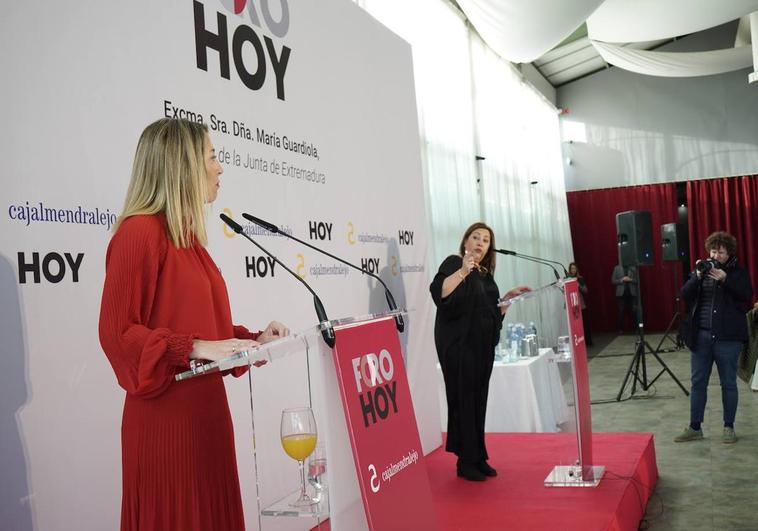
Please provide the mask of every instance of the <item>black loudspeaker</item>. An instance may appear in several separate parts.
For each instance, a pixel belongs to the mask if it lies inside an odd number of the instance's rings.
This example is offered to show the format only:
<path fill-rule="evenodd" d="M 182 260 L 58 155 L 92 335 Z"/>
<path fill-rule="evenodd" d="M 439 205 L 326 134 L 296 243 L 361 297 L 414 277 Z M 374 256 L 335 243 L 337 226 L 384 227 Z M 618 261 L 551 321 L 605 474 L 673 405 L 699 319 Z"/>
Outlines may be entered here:
<path fill-rule="evenodd" d="M 664 261 L 683 261 L 688 259 L 688 235 L 685 225 L 680 223 L 670 223 L 666 224 L 662 224 L 660 228 L 661 233 L 662 251 L 662 257 Z"/>
<path fill-rule="evenodd" d="M 650 211 L 625 211 L 616 214 L 616 222 L 619 263 L 624 266 L 654 265 L 652 242 L 652 219 Z"/>

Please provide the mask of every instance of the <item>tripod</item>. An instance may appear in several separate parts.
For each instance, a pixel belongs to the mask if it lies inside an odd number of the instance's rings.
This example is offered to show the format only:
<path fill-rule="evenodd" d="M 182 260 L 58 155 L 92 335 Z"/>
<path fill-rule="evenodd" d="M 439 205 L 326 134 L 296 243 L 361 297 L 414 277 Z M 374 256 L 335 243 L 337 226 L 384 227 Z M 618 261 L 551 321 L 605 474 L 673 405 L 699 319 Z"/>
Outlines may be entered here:
<path fill-rule="evenodd" d="M 674 267 L 675 306 L 675 312 L 665 331 L 663 336 L 657 346 L 654 352 L 669 352 L 681 350 L 684 346 L 684 343 L 678 332 L 679 328 L 679 320 L 681 319 L 682 315 L 680 311 L 681 307 L 681 301 L 679 293 L 678 269 L 682 265 L 677 261 Z M 674 348 L 661 349 L 662 344 L 668 339 L 674 344 Z M 677 330 L 675 338 L 670 337 L 673 330 Z"/>
<path fill-rule="evenodd" d="M 625 388 L 631 377 L 632 384 L 631 397 L 635 394 L 638 381 L 643 390 L 647 391 L 661 375 L 667 372 L 682 390 L 687 397 L 689 393 L 679 380 L 664 362 L 659 355 L 662 340 L 654 351 L 645 338 L 644 327 L 642 316 L 641 284 L 637 276 L 637 309 L 638 337 L 635 344 L 635 352 L 615 401 L 620 401 Z M 649 382 L 647 374 L 646 351 L 655 357 L 662 367 L 661 371 L 653 378 Z M 668 327 L 671 328 L 678 316 L 678 310 Z"/>

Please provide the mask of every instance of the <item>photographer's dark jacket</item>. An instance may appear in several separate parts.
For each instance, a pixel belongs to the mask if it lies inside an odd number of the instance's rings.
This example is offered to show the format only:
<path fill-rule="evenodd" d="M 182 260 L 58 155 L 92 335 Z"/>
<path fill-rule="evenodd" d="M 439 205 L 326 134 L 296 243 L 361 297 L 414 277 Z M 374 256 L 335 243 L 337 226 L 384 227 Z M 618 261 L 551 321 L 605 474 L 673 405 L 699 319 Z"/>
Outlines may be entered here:
<path fill-rule="evenodd" d="M 714 341 L 736 341 L 745 342 L 748 338 L 747 322 L 745 318 L 753 292 L 747 270 L 739 266 L 735 257 L 731 257 L 722 268 L 728 274 L 723 282 L 715 282 L 713 288 L 711 331 Z M 683 338 L 689 349 L 694 348 L 700 321 L 699 306 L 701 299 L 703 282 L 693 271 L 681 290 L 681 294 L 687 305 L 689 317 L 689 326 L 682 331 Z"/>

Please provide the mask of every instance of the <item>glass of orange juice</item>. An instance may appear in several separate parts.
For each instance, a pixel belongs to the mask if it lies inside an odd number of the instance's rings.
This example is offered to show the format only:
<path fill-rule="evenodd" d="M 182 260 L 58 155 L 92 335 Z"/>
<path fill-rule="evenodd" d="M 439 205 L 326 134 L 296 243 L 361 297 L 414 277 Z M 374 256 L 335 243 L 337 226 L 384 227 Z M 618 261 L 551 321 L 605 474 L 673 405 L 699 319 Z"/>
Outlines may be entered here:
<path fill-rule="evenodd" d="M 290 504 L 293 506 L 307 506 L 316 503 L 306 492 L 306 483 L 304 462 L 313 451 L 317 442 L 317 430 L 313 411 L 308 406 L 283 410 L 281 420 L 281 440 L 285 453 L 298 462 L 301 479 L 300 493 L 298 499 Z"/>

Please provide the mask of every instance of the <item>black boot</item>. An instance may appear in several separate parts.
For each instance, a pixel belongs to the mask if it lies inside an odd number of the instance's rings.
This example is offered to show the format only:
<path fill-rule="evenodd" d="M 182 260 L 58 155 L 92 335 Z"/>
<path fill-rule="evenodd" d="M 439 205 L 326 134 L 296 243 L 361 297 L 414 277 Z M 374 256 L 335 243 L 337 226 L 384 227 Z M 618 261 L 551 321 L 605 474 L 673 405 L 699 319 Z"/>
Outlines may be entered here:
<path fill-rule="evenodd" d="M 476 468 L 483 474 L 488 477 L 493 477 L 497 476 L 497 470 L 492 467 L 485 461 L 480 461 L 482 462 L 477 463 Z"/>
<path fill-rule="evenodd" d="M 478 467 L 474 464 L 464 461 L 459 458 L 457 464 L 457 474 L 458 476 L 470 481 L 484 481 L 486 478 L 485 474 L 480 471 Z"/>

